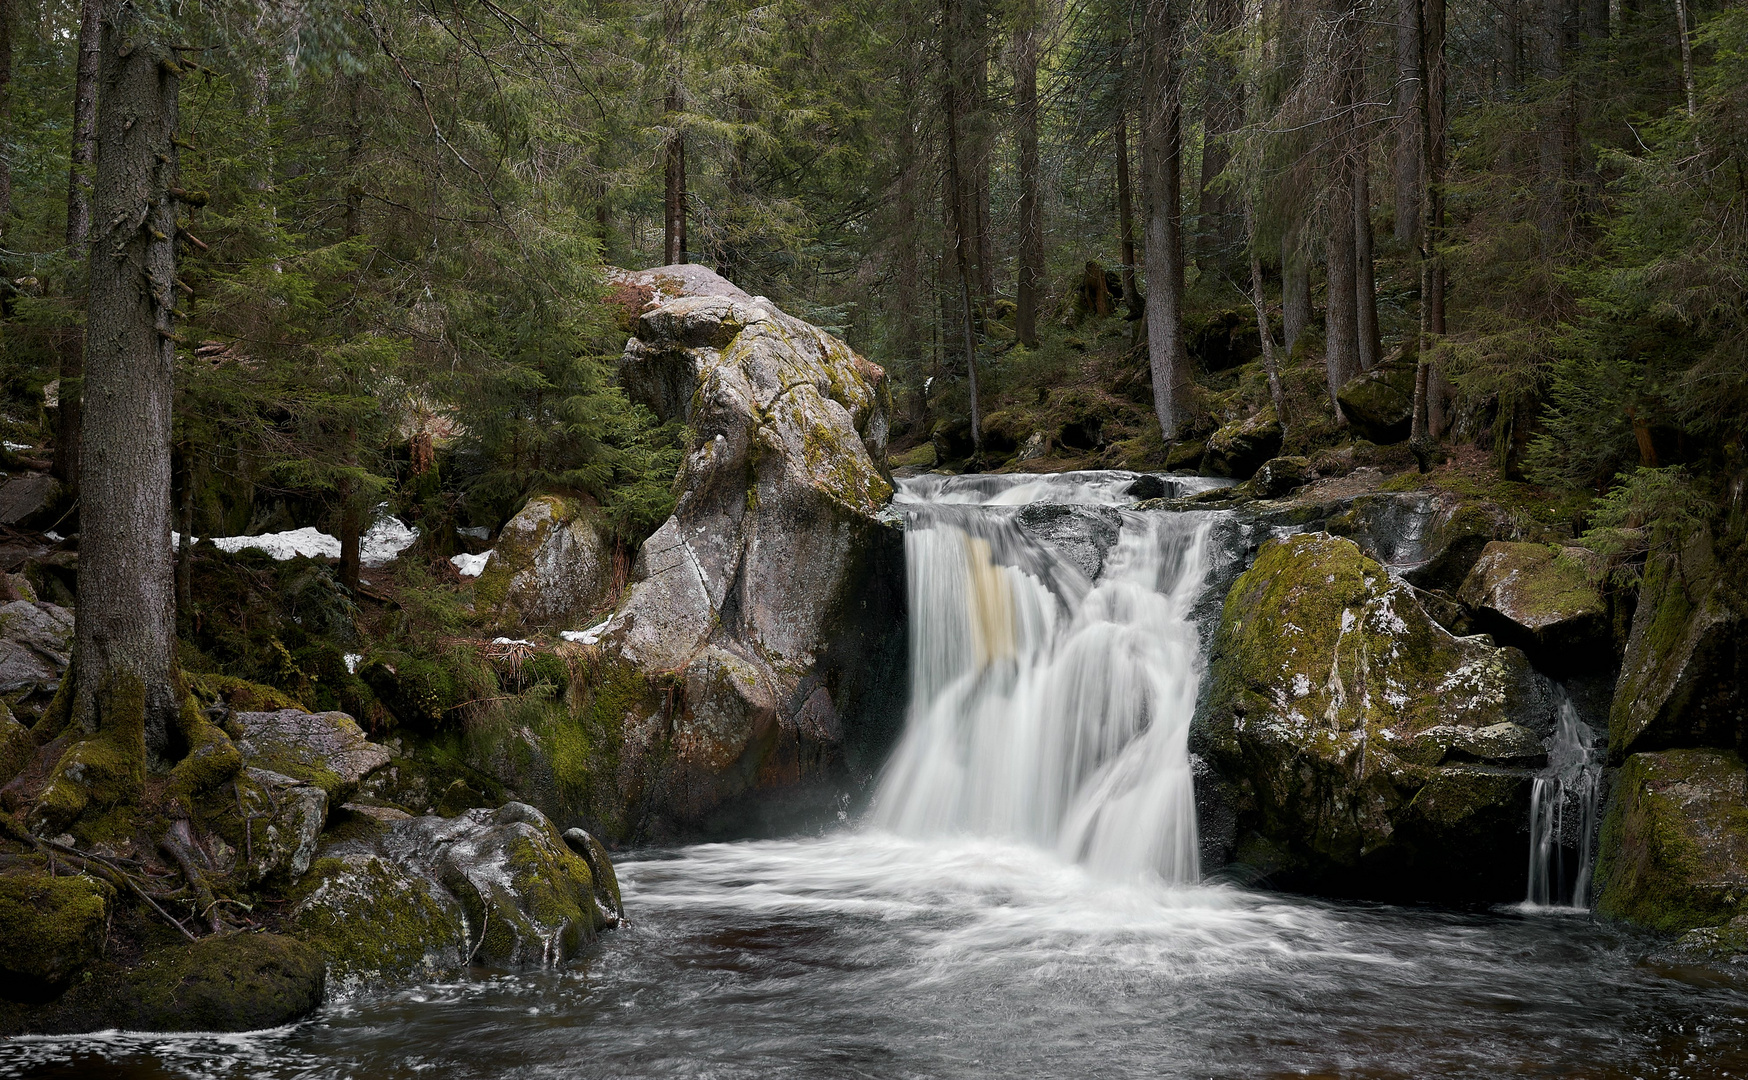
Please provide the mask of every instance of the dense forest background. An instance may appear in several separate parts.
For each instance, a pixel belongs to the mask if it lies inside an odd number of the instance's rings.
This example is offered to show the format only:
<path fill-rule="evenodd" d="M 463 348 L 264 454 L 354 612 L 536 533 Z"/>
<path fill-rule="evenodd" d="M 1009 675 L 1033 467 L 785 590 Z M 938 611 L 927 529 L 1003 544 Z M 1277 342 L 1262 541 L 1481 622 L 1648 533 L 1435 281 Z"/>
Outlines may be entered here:
<path fill-rule="evenodd" d="M 1356 440 L 1334 392 L 1362 371 L 1401 369 L 1416 401 L 1407 447 L 1423 469 L 1454 457 L 1545 488 L 1578 529 L 1606 528 L 1644 545 L 1641 526 L 1739 514 L 1748 387 L 1743 311 L 1748 288 L 1748 9 L 1716 0 L 857 0 L 307 3 L 135 5 L 171 23 L 191 68 L 181 87 L 176 514 L 185 531 L 214 536 L 315 524 L 350 542 L 342 579 L 357 583 L 356 536 L 384 501 L 453 551 L 455 525 L 497 527 L 531 490 L 577 491 L 601 504 L 621 545 L 632 546 L 666 515 L 683 433 L 625 401 L 613 374 L 632 310 L 605 268 L 697 261 L 846 338 L 890 373 L 898 417 L 893 464 L 969 467 L 1196 467 L 1217 430 L 1271 409 L 1289 452 L 1311 454 Z M 79 414 L 98 0 L 0 0 L 0 318 L 8 453 L 43 454 L 71 482 Z"/>

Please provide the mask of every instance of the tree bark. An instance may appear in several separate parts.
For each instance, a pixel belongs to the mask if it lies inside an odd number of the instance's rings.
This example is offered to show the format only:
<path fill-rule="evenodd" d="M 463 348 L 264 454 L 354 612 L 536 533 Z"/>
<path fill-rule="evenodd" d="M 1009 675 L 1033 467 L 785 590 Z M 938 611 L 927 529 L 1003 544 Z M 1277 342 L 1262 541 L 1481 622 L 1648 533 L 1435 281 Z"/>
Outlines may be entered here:
<path fill-rule="evenodd" d="M 1286 399 L 1279 373 L 1280 359 L 1267 315 L 1261 258 L 1256 243 L 1256 218 L 1253 195 L 1245 202 L 1245 230 L 1249 246 L 1250 298 L 1255 314 L 1263 356 L 1263 364 L 1271 399 L 1277 413 L 1277 419 L 1284 442 L 1290 433 Z"/>
<path fill-rule="evenodd" d="M 972 267 L 971 250 L 975 241 L 971 228 L 969 198 L 962 167 L 965 78 L 960 68 L 961 50 L 959 46 L 964 20 L 963 0 L 942 0 L 942 42 L 944 58 L 944 114 L 947 138 L 947 199 L 952 235 L 953 257 L 958 277 L 961 323 L 969 393 L 969 419 L 975 457 L 981 457 L 982 435 L 972 295 Z"/>
<path fill-rule="evenodd" d="M 1241 123 L 1236 68 L 1224 50 L 1231 43 L 1218 39 L 1205 59 L 1206 77 L 1202 163 L 1198 203 L 1198 257 L 1230 268 L 1237 253 L 1237 232 L 1230 194 L 1217 182 L 1231 160 L 1230 139 Z M 1229 35 L 1240 24 L 1239 0 L 1207 0 L 1206 14 L 1209 33 L 1219 36 Z"/>
<path fill-rule="evenodd" d="M 1446 15 L 1445 0 L 1425 0 L 1418 10 L 1417 29 L 1421 91 L 1417 100 L 1420 116 L 1424 184 L 1422 198 L 1423 224 L 1419 258 L 1421 274 L 1421 296 L 1418 358 L 1411 426 L 1411 443 L 1423 456 L 1442 431 L 1442 380 L 1434 373 L 1432 353 L 1435 340 L 1445 334 L 1444 311 L 1445 278 L 1440 249 L 1444 216 L 1444 104 L 1445 82 L 1444 50 Z"/>
<path fill-rule="evenodd" d="M 84 260 L 89 254 L 84 250 L 89 238 L 91 217 L 90 188 L 96 156 L 97 81 L 101 44 L 102 0 L 82 0 L 73 107 L 73 134 L 69 174 L 66 243 L 70 260 Z M 59 398 L 52 472 L 64 485 L 77 486 L 79 472 L 79 458 L 82 424 L 85 343 L 83 330 L 61 349 L 59 372 Z"/>
<path fill-rule="evenodd" d="M 365 144 L 362 109 L 363 79 L 354 75 L 349 81 L 346 162 L 348 183 L 342 233 L 347 241 L 356 241 L 362 234 L 362 189 L 358 176 L 361 169 Z M 361 558 L 362 509 L 355 480 L 343 474 L 336 486 L 340 504 L 339 535 L 341 546 L 339 577 L 341 585 L 355 593 L 359 585 Z M 358 462 L 358 440 L 356 424 L 348 420 L 345 424 L 342 439 L 342 466 L 355 469 Z M 349 396 L 357 397 L 355 378 L 347 371 L 345 380 Z M 356 326 L 348 326 L 349 331 L 356 331 Z"/>
<path fill-rule="evenodd" d="M 1690 119 L 1695 117 L 1697 109 L 1695 80 L 1686 0 L 1675 0 L 1675 8 L 1677 19 L 1677 29 L 1686 102 L 1686 113 Z"/>
<path fill-rule="evenodd" d="M 1041 204 L 1039 188 L 1038 106 L 1037 83 L 1038 43 L 1037 9 L 1034 1 L 1022 5 L 1014 40 L 1016 131 L 1019 172 L 1019 224 L 1015 327 L 1016 338 L 1023 346 L 1037 346 L 1037 312 L 1044 268 Z"/>
<path fill-rule="evenodd" d="M 1397 22 L 1396 53 L 1396 87 L 1393 96 L 1397 111 L 1394 181 L 1394 235 L 1397 241 L 1411 248 L 1418 247 L 1421 212 L 1420 141 L 1417 110 L 1419 69 L 1417 33 L 1419 0 L 1400 0 Z"/>
<path fill-rule="evenodd" d="M 1338 422 L 1343 420 L 1337 392 L 1360 369 L 1356 258 L 1356 220 L 1354 164 L 1353 107 L 1355 103 L 1354 68 L 1358 61 L 1359 29 L 1355 13 L 1337 8 L 1334 109 L 1328 134 L 1330 186 L 1327 213 L 1327 297 L 1326 366 L 1329 394 Z"/>
<path fill-rule="evenodd" d="M 1121 261 L 1121 278 L 1126 303 L 1133 318 L 1142 311 L 1140 297 L 1136 282 L 1136 261 L 1133 201 L 1129 162 L 1129 143 L 1126 113 L 1119 110 L 1113 133 L 1116 164 L 1116 177 Z"/>
<path fill-rule="evenodd" d="M 1311 304 L 1310 258 L 1306 246 L 1306 226 L 1302 220 L 1295 220 L 1282 233 L 1283 314 L 1283 333 L 1286 353 L 1290 357 L 1310 320 Z"/>
<path fill-rule="evenodd" d="M 0 0 L 0 137 L 11 143 L 11 93 L 13 49 L 12 29 L 14 20 L 14 0 Z M 10 154 L 0 150 L 0 247 L 5 247 L 8 239 L 12 208 L 12 175 Z M 11 291 L 9 284 L 0 281 L 0 314 L 9 314 Z"/>
<path fill-rule="evenodd" d="M 1156 412 L 1166 444 L 1175 442 L 1188 405 L 1190 374 L 1182 324 L 1184 261 L 1181 228 L 1181 75 L 1179 71 L 1177 31 L 1181 13 L 1175 0 L 1147 0 L 1142 27 L 1142 179 L 1145 204 L 1148 350 Z"/>
<path fill-rule="evenodd" d="M 687 192 L 686 185 L 685 138 L 678 125 L 684 102 L 681 52 L 683 48 L 683 0 L 666 0 L 665 17 L 665 45 L 668 52 L 668 85 L 664 102 L 664 117 L 669 128 L 665 150 L 664 229 L 664 265 L 675 265 L 686 261 Z"/>
<path fill-rule="evenodd" d="M 71 720 L 89 735 L 104 732 L 132 744 L 134 740 L 114 726 L 142 724 L 145 755 L 166 756 L 179 705 L 174 676 L 174 607 L 171 535 L 171 440 L 176 204 L 169 191 L 177 182 L 178 65 L 171 51 L 151 39 L 130 5 L 111 0 L 104 12 L 96 131 L 100 150 L 95 178 L 93 218 L 102 225 L 92 240 L 87 357 L 87 429 L 95 433 L 80 458 L 81 546 Z"/>
<path fill-rule="evenodd" d="M 1363 144 L 1357 148 L 1353 160 L 1353 223 L 1355 243 L 1355 279 L 1357 354 L 1360 371 L 1370 371 L 1381 362 L 1381 346 L 1374 271 L 1374 245 L 1369 178 L 1369 154 Z"/>

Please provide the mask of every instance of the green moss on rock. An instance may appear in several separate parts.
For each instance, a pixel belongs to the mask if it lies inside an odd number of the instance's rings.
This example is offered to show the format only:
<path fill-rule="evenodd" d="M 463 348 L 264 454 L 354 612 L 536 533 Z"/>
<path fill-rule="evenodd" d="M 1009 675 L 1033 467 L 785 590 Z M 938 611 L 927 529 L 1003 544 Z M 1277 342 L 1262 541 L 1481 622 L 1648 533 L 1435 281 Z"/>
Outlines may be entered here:
<path fill-rule="evenodd" d="M 1616 795 L 1604 821 L 1596 873 L 1598 914 L 1666 931 L 1678 931 L 1721 924 L 1748 912 L 1748 771 L 1734 752 L 1692 748 L 1631 755 L 1622 765 L 1616 783 Z"/>
<path fill-rule="evenodd" d="M 62 986 L 102 953 L 115 891 L 108 883 L 86 876 L 50 877 L 46 874 L 0 874 L 0 982 L 4 996 L 26 1000 L 42 997 Z"/>

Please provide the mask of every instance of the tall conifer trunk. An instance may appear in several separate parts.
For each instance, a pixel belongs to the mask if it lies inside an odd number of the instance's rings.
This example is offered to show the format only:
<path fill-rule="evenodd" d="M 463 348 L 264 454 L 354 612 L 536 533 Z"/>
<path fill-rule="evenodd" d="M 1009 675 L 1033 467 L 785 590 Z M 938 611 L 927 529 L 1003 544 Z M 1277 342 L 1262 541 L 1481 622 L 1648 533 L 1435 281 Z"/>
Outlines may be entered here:
<path fill-rule="evenodd" d="M 66 242 L 70 259 L 86 260 L 91 220 L 90 192 L 96 155 L 97 82 L 102 36 L 102 0 L 81 0 L 73 108 L 73 137 L 70 158 Z M 64 485 L 78 483 L 84 375 L 84 332 L 79 333 L 60 350 L 59 388 L 53 473 Z"/>
<path fill-rule="evenodd" d="M 1041 202 L 1039 188 L 1038 105 L 1037 84 L 1038 46 L 1037 10 L 1035 0 L 1029 0 L 1021 7 L 1014 39 L 1016 131 L 1019 171 L 1019 225 L 1016 294 L 1015 335 L 1020 343 L 1030 347 L 1037 344 L 1037 311 L 1044 267 Z"/>
<path fill-rule="evenodd" d="M 1232 212 L 1232 197 L 1218 180 L 1232 159 L 1229 140 L 1242 121 L 1236 68 L 1224 50 L 1231 45 L 1223 38 L 1240 25 L 1240 0 L 1207 0 L 1206 13 L 1209 33 L 1220 36 L 1205 60 L 1206 86 L 1203 109 L 1204 131 L 1198 203 L 1198 257 L 1232 269 L 1238 244 L 1236 215 Z"/>
<path fill-rule="evenodd" d="M 1132 315 L 1142 311 L 1136 277 L 1136 255 L 1132 189 L 1129 162 L 1129 141 L 1126 111 L 1119 110 L 1113 133 L 1116 167 L 1116 190 L 1119 220 L 1120 253 L 1122 262 L 1121 277 L 1126 303 Z"/>
<path fill-rule="evenodd" d="M 1190 384 L 1188 358 L 1183 336 L 1182 313 L 1184 282 L 1184 260 L 1181 225 L 1181 76 L 1177 54 L 1180 11 L 1175 0 L 1147 0 L 1142 27 L 1142 177 L 1145 202 L 1148 348 L 1156 415 L 1166 444 L 1174 443 L 1185 415 Z"/>
<path fill-rule="evenodd" d="M 81 548 L 71 720 L 87 734 L 99 733 L 132 744 L 135 738 L 114 728 L 143 723 L 142 750 L 152 756 L 166 756 L 179 704 L 174 673 L 174 607 L 171 532 L 171 441 L 176 203 L 169 189 L 176 185 L 179 68 L 171 52 L 151 38 L 130 5 L 111 0 L 104 10 L 97 118 L 98 158 L 95 182 L 88 318 L 86 428 L 91 434 L 80 456 Z"/>
<path fill-rule="evenodd" d="M 667 91 L 664 100 L 664 115 L 670 129 L 665 150 L 664 187 L 664 264 L 671 265 L 685 262 L 687 257 L 687 196 L 685 150 L 685 137 L 679 129 L 680 117 L 684 105 L 682 65 L 683 35 L 683 0 L 666 0 L 665 17 L 665 46 L 668 51 Z"/>

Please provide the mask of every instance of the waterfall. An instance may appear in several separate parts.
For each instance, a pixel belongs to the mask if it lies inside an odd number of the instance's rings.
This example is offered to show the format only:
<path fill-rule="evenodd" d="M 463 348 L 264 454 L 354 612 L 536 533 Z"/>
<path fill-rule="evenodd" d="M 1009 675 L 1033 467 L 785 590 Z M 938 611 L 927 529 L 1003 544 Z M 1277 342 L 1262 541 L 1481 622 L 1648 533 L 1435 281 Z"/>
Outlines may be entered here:
<path fill-rule="evenodd" d="M 1582 722 L 1570 697 L 1563 690 L 1558 693 L 1557 725 L 1554 734 L 1547 740 L 1548 764 L 1534 780 L 1529 823 L 1530 827 L 1528 904 L 1588 908 L 1602 770 L 1594 732 Z M 1569 850 L 1576 853 L 1576 873 L 1569 881 L 1565 863 Z"/>
<path fill-rule="evenodd" d="M 1206 574 L 1212 513 L 1141 513 L 1123 508 L 1125 487 L 1101 473 L 1091 484 L 1071 477 L 968 478 L 960 485 L 929 477 L 906 483 L 900 495 L 908 516 L 906 542 L 912 646 L 911 695 L 905 733 L 881 780 L 872 810 L 874 823 L 908 834 L 966 833 L 1024 840 L 1050 847 L 1102 874 L 1188 883 L 1199 877 L 1192 773 L 1187 742 L 1203 662 L 1191 613 Z M 1024 514 L 1038 503 L 1054 503 L 1048 529 Z M 1087 555 L 1100 531 L 1115 538 L 1096 556 Z"/>

